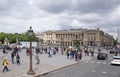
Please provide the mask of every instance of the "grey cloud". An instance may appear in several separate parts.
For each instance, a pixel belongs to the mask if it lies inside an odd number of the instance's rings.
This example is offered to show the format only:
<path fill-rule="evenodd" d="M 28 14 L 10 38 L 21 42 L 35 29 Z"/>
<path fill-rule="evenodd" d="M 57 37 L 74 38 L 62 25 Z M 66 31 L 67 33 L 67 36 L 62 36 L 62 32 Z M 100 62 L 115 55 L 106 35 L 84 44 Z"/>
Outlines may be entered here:
<path fill-rule="evenodd" d="M 23 9 L 25 9 L 23 8 L 28 6 L 27 2 L 28 4 L 28 0 L 0 0 L 0 13 L 1 17 L 3 15 L 10 15 L 11 13 L 11 11 L 15 10 L 16 13 L 18 11 L 22 13 L 23 12 L 19 10 Z"/>
<path fill-rule="evenodd" d="M 0 11 L 2 11 L 7 10 L 11 8 L 13 4 L 12 5 L 12 1 L 8 0 L 0 0 Z"/>
<path fill-rule="evenodd" d="M 75 9 L 84 13 L 107 13 L 111 11 L 117 6 L 120 4 L 120 0 L 85 0 L 87 1 L 78 0 L 78 4 L 76 5 Z"/>
<path fill-rule="evenodd" d="M 18 6 L 15 5 L 19 5 L 23 0 L 19 1 L 21 0 L 0 0 L 0 12 L 7 12 L 11 10 L 13 8 Z"/>
<path fill-rule="evenodd" d="M 38 8 L 43 9 L 46 11 L 53 13 L 57 13 L 62 12 L 66 9 L 68 9 L 70 7 L 71 1 L 69 0 L 50 0 L 46 2 L 43 1 L 45 0 L 35 0 L 34 2 L 36 3 L 32 3 L 38 7 Z"/>
<path fill-rule="evenodd" d="M 70 11 L 74 11 L 74 12 L 78 11 L 82 13 L 94 13 L 92 12 L 97 13 L 107 13 L 111 11 L 113 10 L 111 9 L 113 9 L 118 5 L 120 4 L 120 0 L 50 0 L 46 2 L 45 2 L 42 0 L 34 0 L 37 1 L 34 5 L 38 6 L 40 9 L 43 9 L 48 12 L 53 13 L 59 13 L 63 12 L 67 10 Z"/>

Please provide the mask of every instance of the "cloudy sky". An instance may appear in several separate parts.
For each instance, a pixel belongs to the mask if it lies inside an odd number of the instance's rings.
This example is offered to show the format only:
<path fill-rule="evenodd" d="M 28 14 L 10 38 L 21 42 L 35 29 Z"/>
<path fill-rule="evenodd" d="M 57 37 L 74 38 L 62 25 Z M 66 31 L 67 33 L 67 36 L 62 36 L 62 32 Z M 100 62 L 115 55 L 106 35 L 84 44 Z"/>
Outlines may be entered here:
<path fill-rule="evenodd" d="M 20 33 L 25 32 L 28 28 L 29 30 L 29 26 L 33 26 L 32 27 L 35 32 L 39 32 L 49 30 L 58 30 L 62 29 L 79 28 L 99 28 L 115 37 L 117 36 L 117 28 L 119 28 L 120 24 L 120 0 L 0 0 L 0 32 L 15 33 L 15 32 Z"/>

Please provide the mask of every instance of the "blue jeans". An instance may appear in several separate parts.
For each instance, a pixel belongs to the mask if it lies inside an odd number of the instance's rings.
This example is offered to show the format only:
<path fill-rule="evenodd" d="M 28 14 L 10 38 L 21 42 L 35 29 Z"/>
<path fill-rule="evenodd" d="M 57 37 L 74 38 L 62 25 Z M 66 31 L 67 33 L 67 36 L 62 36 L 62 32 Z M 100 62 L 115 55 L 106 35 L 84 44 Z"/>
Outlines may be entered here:
<path fill-rule="evenodd" d="M 52 57 L 52 55 L 50 54 L 48 54 L 48 57 Z"/>
<path fill-rule="evenodd" d="M 12 58 L 12 64 L 14 64 L 14 58 Z"/>

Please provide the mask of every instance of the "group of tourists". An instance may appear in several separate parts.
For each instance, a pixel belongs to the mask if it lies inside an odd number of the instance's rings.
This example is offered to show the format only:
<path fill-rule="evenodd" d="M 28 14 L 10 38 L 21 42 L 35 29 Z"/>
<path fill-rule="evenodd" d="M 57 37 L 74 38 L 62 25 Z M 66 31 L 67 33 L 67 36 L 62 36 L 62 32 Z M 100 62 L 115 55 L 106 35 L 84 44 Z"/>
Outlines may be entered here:
<path fill-rule="evenodd" d="M 74 48 L 76 49 L 72 48 L 63 48 L 59 47 L 61 48 L 55 47 L 44 47 L 46 48 L 40 47 L 42 48 L 36 48 L 35 53 L 38 54 L 47 53 L 48 54 L 48 58 L 53 57 L 51 56 L 56 55 L 57 52 L 58 54 L 59 50 L 61 54 L 66 54 L 68 60 L 69 59 L 75 59 L 75 61 L 81 60 L 83 55 L 83 51 L 85 55 L 86 56 L 94 56 L 94 53 L 93 48 L 89 47 L 84 47 L 83 49 L 79 48 Z M 37 58 L 36 57 L 36 59 L 37 59 Z M 39 61 L 39 60 L 38 59 L 38 61 Z"/>
<path fill-rule="evenodd" d="M 65 54 L 67 57 L 67 59 L 71 59 L 69 60 L 74 59 L 76 60 L 74 61 L 78 61 L 81 60 L 83 56 L 83 52 L 84 52 L 85 56 L 90 56 L 88 55 L 94 56 L 94 52 L 92 48 L 88 48 L 86 47 L 82 49 L 80 48 L 72 49 L 74 48 L 68 48 L 54 47 L 43 47 L 45 48 L 42 47 L 40 48 L 36 48 L 34 49 L 35 55 L 34 55 L 36 62 L 36 64 L 40 64 L 40 59 L 39 54 L 44 54 L 42 53 L 48 54 L 48 58 L 53 57 L 51 56 L 58 54 L 56 53 L 61 53 L 61 55 Z M 14 64 L 16 63 L 17 65 L 21 65 L 19 52 L 20 52 L 19 48 L 15 47 L 13 49 L 12 47 L 10 54 L 11 52 L 11 63 Z M 6 70 L 7 72 L 9 69 L 7 67 L 9 63 L 6 57 L 3 62 L 3 67 L 4 65 L 3 72 Z M 28 47 L 26 50 L 26 55 L 29 56 L 30 54 L 30 50 Z M 7 50 L 3 49 L 4 52 L 6 52 L 6 51 Z M 16 57 L 16 62 L 15 60 Z M 8 53 L 4 53 L 6 54 Z"/>
<path fill-rule="evenodd" d="M 13 48 L 12 51 L 11 56 L 12 60 L 12 64 L 14 64 L 14 59 L 16 56 L 16 61 L 17 65 L 20 65 L 21 64 L 20 61 L 19 51 L 17 47 Z"/>
<path fill-rule="evenodd" d="M 94 56 L 94 52 L 92 48 L 90 48 L 86 47 L 82 49 L 80 48 L 74 48 L 76 49 L 71 48 L 67 48 L 65 52 L 67 57 L 67 59 L 75 59 L 75 61 L 81 60 L 83 55 L 83 51 L 85 55 L 86 56 L 90 56 L 88 55 Z"/>
<path fill-rule="evenodd" d="M 93 48 L 87 47 L 86 47 L 82 50 L 84 50 L 85 56 L 90 56 L 88 55 L 93 56 L 94 56 L 94 52 Z"/>
<path fill-rule="evenodd" d="M 75 58 L 75 61 L 83 59 L 82 58 L 82 50 L 80 49 L 76 49 L 68 48 L 68 50 L 67 48 L 65 52 L 67 56 L 67 59 L 71 59 Z"/>
<path fill-rule="evenodd" d="M 48 54 L 48 57 L 52 57 L 52 55 L 56 55 L 56 52 L 57 54 L 59 50 L 58 47 L 44 47 L 46 48 L 40 47 L 42 48 L 36 48 L 35 51 L 36 54 L 44 54 L 42 53 Z"/>
<path fill-rule="evenodd" d="M 15 57 L 16 59 L 16 64 L 18 65 L 22 64 L 20 62 L 20 57 L 19 52 L 20 50 L 16 47 L 12 47 L 14 48 L 10 49 L 3 47 L 3 54 L 5 54 L 6 55 L 3 61 L 3 67 L 4 65 L 3 72 L 6 71 L 4 70 L 9 71 L 8 67 L 9 63 L 7 57 L 8 52 L 9 53 L 11 53 L 11 63 L 14 64 L 15 62 Z M 10 52 L 10 51 L 11 51 L 12 52 Z"/>

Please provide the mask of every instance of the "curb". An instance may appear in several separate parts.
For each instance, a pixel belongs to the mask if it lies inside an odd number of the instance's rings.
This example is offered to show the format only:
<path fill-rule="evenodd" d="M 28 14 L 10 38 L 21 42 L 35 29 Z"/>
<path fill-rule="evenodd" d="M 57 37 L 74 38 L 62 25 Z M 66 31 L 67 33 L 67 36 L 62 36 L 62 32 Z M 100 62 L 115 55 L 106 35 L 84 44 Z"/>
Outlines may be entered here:
<path fill-rule="evenodd" d="M 37 75 L 33 77 L 38 77 L 43 76 L 55 71 L 61 70 L 61 69 L 69 67 L 80 63 L 84 62 L 88 60 L 91 60 L 95 57 L 91 57 L 93 58 L 89 59 L 78 62 L 68 65 L 55 69 L 45 73 L 38 75 Z"/>

